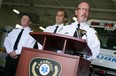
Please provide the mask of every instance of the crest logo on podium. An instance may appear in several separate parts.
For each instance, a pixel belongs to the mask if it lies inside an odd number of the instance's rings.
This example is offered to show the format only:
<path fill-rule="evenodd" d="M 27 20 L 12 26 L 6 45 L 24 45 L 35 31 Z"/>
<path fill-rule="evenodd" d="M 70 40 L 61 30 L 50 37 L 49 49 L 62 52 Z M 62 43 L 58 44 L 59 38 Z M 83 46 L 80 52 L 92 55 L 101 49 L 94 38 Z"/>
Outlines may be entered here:
<path fill-rule="evenodd" d="M 60 76 L 62 70 L 62 66 L 61 65 L 58 61 L 46 58 L 36 57 L 37 58 L 33 58 L 30 62 L 29 67 L 29 76 Z"/>

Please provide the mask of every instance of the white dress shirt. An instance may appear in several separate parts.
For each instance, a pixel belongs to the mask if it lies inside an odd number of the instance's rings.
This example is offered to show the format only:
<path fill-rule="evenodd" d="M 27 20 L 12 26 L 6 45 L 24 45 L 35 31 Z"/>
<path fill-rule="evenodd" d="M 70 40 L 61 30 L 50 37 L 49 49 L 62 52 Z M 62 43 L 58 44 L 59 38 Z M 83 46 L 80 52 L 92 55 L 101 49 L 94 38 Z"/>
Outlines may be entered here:
<path fill-rule="evenodd" d="M 89 48 L 91 49 L 92 55 L 92 57 L 91 55 L 88 59 L 87 57 L 87 60 L 92 60 L 96 58 L 100 51 L 100 42 L 97 36 L 96 35 L 97 32 L 92 28 L 85 22 L 84 23 L 80 23 L 80 29 L 85 30 L 86 30 L 86 35 L 83 36 L 82 39 L 86 40 L 87 43 Z M 61 30 L 62 34 L 73 36 L 77 27 L 78 23 L 77 21 L 71 24 L 72 25 L 64 26 L 64 27 L 62 31 Z"/>
<path fill-rule="evenodd" d="M 21 54 L 22 47 L 26 47 L 33 48 L 33 47 L 35 43 L 35 39 L 32 37 L 31 36 L 30 34 L 29 36 L 29 32 L 32 32 L 30 28 L 29 27 L 25 27 L 27 28 L 24 28 L 24 30 L 22 34 L 19 42 L 17 48 L 17 49 L 16 51 L 15 49 L 17 55 Z M 4 45 L 6 49 L 6 51 L 8 54 L 12 52 L 13 51 L 15 50 L 13 49 L 13 48 L 18 35 L 20 32 L 22 28 L 16 28 L 12 30 L 5 39 L 4 44 Z"/>
<path fill-rule="evenodd" d="M 56 24 L 51 26 L 45 27 L 47 28 L 43 31 L 45 32 L 49 32 L 53 33 L 56 28 L 57 25 L 58 27 L 58 28 L 56 32 L 56 33 L 60 33 L 63 28 L 64 24 L 61 24 L 59 25 Z"/>

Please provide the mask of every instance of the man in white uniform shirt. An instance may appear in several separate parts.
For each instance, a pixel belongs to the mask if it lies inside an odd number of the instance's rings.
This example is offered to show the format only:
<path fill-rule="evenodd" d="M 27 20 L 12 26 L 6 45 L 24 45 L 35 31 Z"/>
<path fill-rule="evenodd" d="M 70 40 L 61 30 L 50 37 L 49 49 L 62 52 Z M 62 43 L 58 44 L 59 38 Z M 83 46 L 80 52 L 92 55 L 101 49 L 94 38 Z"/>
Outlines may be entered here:
<path fill-rule="evenodd" d="M 87 43 L 87 44 L 90 49 L 92 53 L 92 56 L 91 56 L 87 58 L 86 57 L 88 56 L 84 56 L 87 60 L 91 60 L 90 61 L 95 59 L 99 53 L 100 51 L 100 42 L 97 36 L 96 35 L 97 32 L 86 23 L 88 22 L 86 22 L 90 11 L 90 7 L 88 3 L 86 2 L 82 2 L 76 7 L 75 12 L 76 17 L 77 15 L 77 21 L 76 21 L 70 25 L 64 27 L 64 29 L 62 31 L 63 34 L 68 35 L 75 37 L 75 31 L 79 29 L 82 31 L 80 35 L 76 33 L 76 34 L 80 36 L 78 38 L 84 39 Z"/>
<path fill-rule="evenodd" d="M 23 15 L 21 19 L 21 23 L 22 27 L 20 28 L 14 28 L 8 35 L 5 39 L 4 44 L 6 51 L 8 55 L 6 59 L 6 63 L 5 67 L 4 76 L 15 76 L 15 74 L 19 58 L 19 57 L 21 53 L 22 47 L 26 47 L 33 48 L 33 47 L 35 43 L 35 39 L 34 39 L 28 34 L 33 31 L 31 29 L 29 26 L 31 23 L 31 19 L 29 15 Z M 23 30 L 22 33 L 22 35 L 20 35 L 20 39 L 19 40 L 18 39 L 19 35 L 19 34 L 21 31 L 22 30 Z M 18 42 L 18 43 L 15 42 L 18 40 Z"/>
<path fill-rule="evenodd" d="M 56 24 L 51 26 L 45 27 L 47 28 L 43 31 L 45 32 L 58 33 L 60 33 L 61 29 L 62 30 L 67 17 L 67 16 L 66 12 L 62 9 L 61 9 L 57 11 L 55 19 L 56 20 Z M 57 29 L 57 30 L 54 29 L 58 28 Z M 57 28 L 57 26 L 58 26 L 58 27 Z"/>

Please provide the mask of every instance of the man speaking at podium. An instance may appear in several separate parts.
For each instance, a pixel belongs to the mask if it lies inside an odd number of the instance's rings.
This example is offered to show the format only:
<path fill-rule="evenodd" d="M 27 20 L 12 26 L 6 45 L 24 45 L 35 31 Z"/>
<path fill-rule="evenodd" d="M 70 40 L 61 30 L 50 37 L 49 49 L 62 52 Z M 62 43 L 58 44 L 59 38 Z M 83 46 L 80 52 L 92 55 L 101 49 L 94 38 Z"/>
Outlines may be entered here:
<path fill-rule="evenodd" d="M 88 3 L 86 2 L 82 2 L 76 7 L 75 12 L 75 14 L 77 18 L 77 19 L 78 20 L 73 23 L 67 26 L 64 26 L 64 29 L 62 31 L 63 34 L 72 36 L 77 38 L 84 39 L 87 43 L 87 44 L 90 49 L 92 53 L 92 56 L 86 57 L 88 56 L 84 56 L 84 58 L 88 59 L 86 60 L 90 60 L 90 61 L 95 59 L 99 53 L 100 51 L 100 42 L 96 34 L 98 33 L 94 30 L 94 29 L 90 27 L 91 26 L 86 23 L 88 22 L 86 22 L 90 12 L 90 7 Z"/>

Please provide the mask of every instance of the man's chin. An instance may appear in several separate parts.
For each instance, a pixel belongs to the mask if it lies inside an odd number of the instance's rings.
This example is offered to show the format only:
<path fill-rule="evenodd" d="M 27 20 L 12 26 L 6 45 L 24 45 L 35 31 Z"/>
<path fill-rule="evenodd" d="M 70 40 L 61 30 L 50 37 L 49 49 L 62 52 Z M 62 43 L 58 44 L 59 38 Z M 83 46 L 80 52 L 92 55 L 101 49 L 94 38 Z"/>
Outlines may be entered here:
<path fill-rule="evenodd" d="M 82 22 L 86 22 L 87 18 L 88 17 L 82 16 L 78 17 L 77 20 L 81 23 Z"/>
<path fill-rule="evenodd" d="M 82 22 L 86 22 L 87 19 L 80 19 L 79 22 L 82 23 Z"/>

